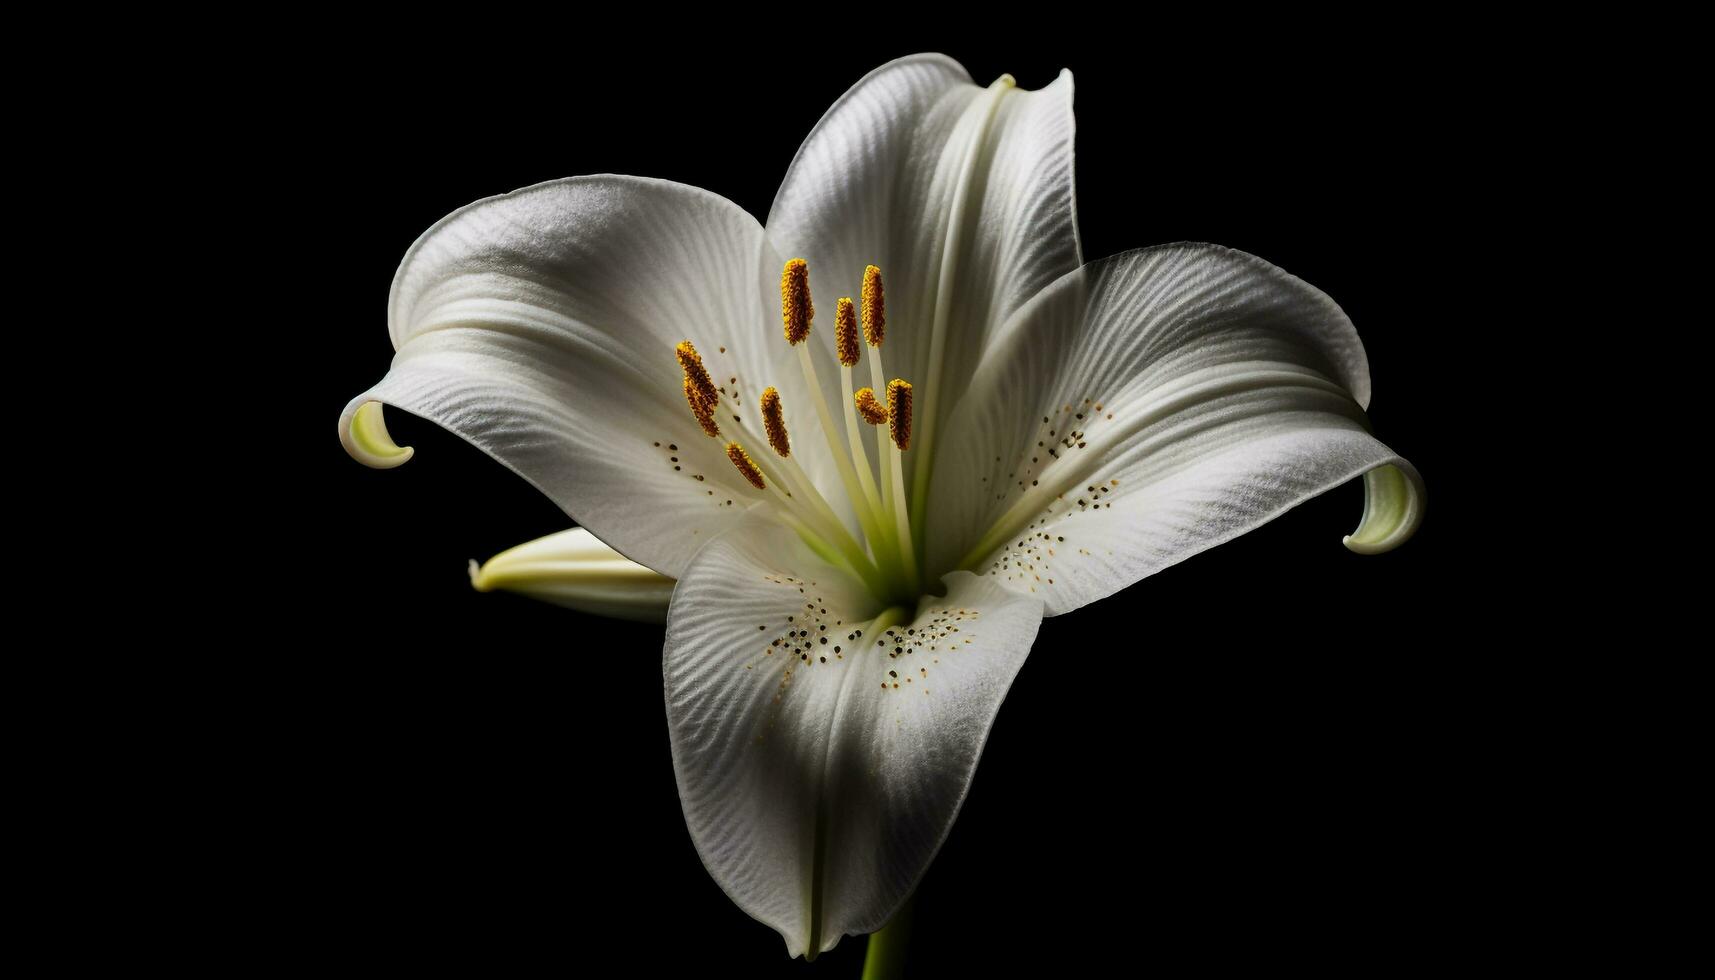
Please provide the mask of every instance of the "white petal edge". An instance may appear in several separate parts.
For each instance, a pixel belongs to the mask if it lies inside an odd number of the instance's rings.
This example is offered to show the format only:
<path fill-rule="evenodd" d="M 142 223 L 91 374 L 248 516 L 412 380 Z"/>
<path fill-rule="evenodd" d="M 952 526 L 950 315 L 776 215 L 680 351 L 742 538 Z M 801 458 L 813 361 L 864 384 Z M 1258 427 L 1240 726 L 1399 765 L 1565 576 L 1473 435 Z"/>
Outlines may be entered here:
<path fill-rule="evenodd" d="M 755 219 L 717 194 L 666 181 L 602 174 L 549 182 L 471 204 L 433 226 L 408 252 L 393 283 L 389 327 L 398 352 L 385 379 L 349 403 L 340 420 L 341 441 L 359 462 L 394 467 L 410 457 L 387 437 L 379 402 L 429 419 L 461 436 L 528 480 L 574 518 L 627 557 L 673 576 L 702 544 L 733 522 L 756 495 L 725 458 L 722 441 L 704 437 L 686 406 L 673 345 L 690 337 L 716 379 L 730 390 L 719 415 L 724 435 L 755 445 L 731 419 L 744 416 L 759 430 L 755 401 L 764 386 L 778 386 L 790 412 L 808 413 L 799 372 L 774 323 L 779 264 Z M 826 475 L 826 450 L 807 439 L 796 457 L 816 479 Z"/>
<path fill-rule="evenodd" d="M 583 612 L 630 621 L 664 623 L 675 581 L 627 559 L 583 528 L 572 528 L 518 545 L 500 553 L 480 565 L 473 560 L 470 564 L 472 585 L 478 592 L 508 591 Z"/>
<path fill-rule="evenodd" d="M 1369 396 L 1368 364 L 1351 323 L 1328 296 L 1256 257 L 1212 245 L 1182 244 L 1139 250 L 1092 263 L 1049 288 L 1018 315 L 1005 342 L 991 350 L 949 427 L 951 480 L 938 476 L 933 503 L 931 568 L 966 567 L 1044 600 L 1051 615 L 1069 611 L 1266 522 L 1312 496 L 1364 474 L 1371 499 L 1359 529 L 1346 545 L 1369 554 L 1402 544 L 1422 520 L 1424 489 L 1416 469 L 1368 433 L 1361 406 Z"/>
<path fill-rule="evenodd" d="M 873 601 L 779 529 L 761 523 L 728 532 L 698 555 L 680 582 L 669 617 L 664 656 L 664 680 L 675 769 L 688 828 L 707 870 L 738 907 L 780 932 L 790 955 L 817 955 L 846 936 L 872 932 L 884 925 L 915 887 L 950 829 L 968 787 L 996 713 L 1039 628 L 1042 605 L 965 573 L 948 576 L 946 597 L 926 600 L 894 626 L 876 626 Z"/>

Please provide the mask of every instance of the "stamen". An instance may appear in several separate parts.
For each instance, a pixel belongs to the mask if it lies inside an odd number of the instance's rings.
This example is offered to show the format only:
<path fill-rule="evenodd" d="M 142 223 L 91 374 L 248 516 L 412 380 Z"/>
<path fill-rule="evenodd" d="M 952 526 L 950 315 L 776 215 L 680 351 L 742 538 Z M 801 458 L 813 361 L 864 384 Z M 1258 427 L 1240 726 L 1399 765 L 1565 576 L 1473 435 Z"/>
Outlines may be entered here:
<path fill-rule="evenodd" d="M 895 521 L 898 551 L 910 590 L 914 591 L 918 588 L 919 576 L 909 515 L 909 508 L 903 485 L 903 466 L 901 454 L 909 446 L 912 420 L 912 386 L 902 379 L 897 378 L 888 383 L 888 413 L 893 444 L 885 450 L 885 471 L 890 488 L 890 504 Z M 879 370 L 879 354 L 877 348 L 871 347 L 871 354 Z"/>
<path fill-rule="evenodd" d="M 700 399 L 710 406 L 718 405 L 719 398 L 716 386 L 704 365 L 700 356 L 691 341 L 687 339 L 676 346 L 676 355 L 688 381 L 695 387 Z"/>
<path fill-rule="evenodd" d="M 847 530 L 798 464 L 786 456 L 789 451 L 777 389 L 769 388 L 761 399 L 769 442 L 783 458 L 778 469 L 769 471 L 776 486 L 770 488 L 770 478 L 738 442 L 728 441 L 724 450 L 745 480 L 758 490 L 773 490 L 775 504 L 783 509 L 782 515 L 820 553 L 845 563 L 879 595 L 885 587 L 873 562 Z M 676 354 L 684 373 L 683 386 L 686 401 L 703 430 L 713 438 L 721 434 L 714 415 L 721 407 L 725 390 L 716 387 L 691 340 L 676 345 Z M 754 444 L 761 440 L 735 413 L 732 418 L 736 435 Z M 809 366 L 809 347 L 800 345 L 797 353 L 813 392 L 818 389 Z M 825 415 L 825 406 L 817 399 L 818 406 Z"/>
<path fill-rule="evenodd" d="M 790 447 L 780 397 L 776 388 L 768 387 L 761 394 L 761 407 L 767 439 L 771 447 L 780 457 L 790 457 Z"/>
<path fill-rule="evenodd" d="M 725 448 L 726 453 L 735 466 L 748 482 L 757 489 L 763 490 L 767 488 L 760 469 L 747 452 L 737 442 L 729 442 Z"/>
<path fill-rule="evenodd" d="M 782 312 L 785 335 L 790 345 L 796 345 L 804 340 L 809 334 L 814 311 L 809 286 L 807 262 L 801 258 L 793 258 L 785 264 L 781 280 Z"/>
<path fill-rule="evenodd" d="M 842 414 L 852 463 L 863 495 L 863 503 L 867 508 L 869 525 L 881 529 L 885 521 L 886 510 L 868 459 L 853 396 L 852 367 L 842 364 L 840 389 L 844 395 Z M 897 565 L 897 555 L 892 552 L 891 539 L 878 534 L 870 540 L 878 565 Z M 849 330 L 854 353 L 862 349 L 857 343 L 855 330 Z"/>
<path fill-rule="evenodd" d="M 909 448 L 911 432 L 912 406 L 912 385 L 901 379 L 895 379 L 888 384 L 888 412 L 894 444 L 902 451 Z"/>
<path fill-rule="evenodd" d="M 684 394 L 693 414 L 704 432 L 711 437 L 718 437 L 721 433 L 714 416 L 714 407 L 705 401 L 691 378 L 687 376 L 683 382 Z"/>
<path fill-rule="evenodd" d="M 842 297 L 837 301 L 836 316 L 836 348 L 840 363 L 848 368 L 858 364 L 861 349 L 859 344 L 857 320 L 852 299 L 848 297 Z"/>
<path fill-rule="evenodd" d="M 854 395 L 856 409 L 865 422 L 871 425 L 880 425 L 886 423 L 889 417 L 887 408 L 880 404 L 873 389 L 866 386 L 858 390 Z"/>
<path fill-rule="evenodd" d="M 862 318 L 865 340 L 871 347 L 879 347 L 883 342 L 885 334 L 885 313 L 884 292 L 879 268 L 874 265 L 867 265 L 864 271 L 861 289 Z"/>
<path fill-rule="evenodd" d="M 712 437 L 718 436 L 720 431 L 713 415 L 719 404 L 719 395 L 716 387 L 691 341 L 687 339 L 676 346 L 676 355 L 684 373 L 684 391 L 687 402 L 704 432 Z"/>

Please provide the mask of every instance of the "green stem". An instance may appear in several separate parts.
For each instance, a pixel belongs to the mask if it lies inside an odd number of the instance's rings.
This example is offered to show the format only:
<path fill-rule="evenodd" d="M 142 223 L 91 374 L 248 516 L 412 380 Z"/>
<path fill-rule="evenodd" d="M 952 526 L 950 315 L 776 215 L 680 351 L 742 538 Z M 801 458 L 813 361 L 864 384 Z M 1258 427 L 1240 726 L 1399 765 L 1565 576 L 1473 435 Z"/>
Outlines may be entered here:
<path fill-rule="evenodd" d="M 913 894 L 900 908 L 893 918 L 879 931 L 869 936 L 865 964 L 861 980 L 898 980 L 904 976 L 905 960 L 912 928 L 912 916 L 915 897 Z"/>

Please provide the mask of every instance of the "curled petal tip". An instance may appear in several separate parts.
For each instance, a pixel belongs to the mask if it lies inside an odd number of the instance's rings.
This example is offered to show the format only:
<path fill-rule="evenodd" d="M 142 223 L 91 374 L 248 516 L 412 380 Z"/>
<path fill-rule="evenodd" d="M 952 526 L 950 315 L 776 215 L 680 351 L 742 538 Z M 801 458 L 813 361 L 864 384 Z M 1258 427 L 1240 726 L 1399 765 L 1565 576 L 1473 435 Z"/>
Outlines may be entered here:
<path fill-rule="evenodd" d="M 1421 523 L 1425 507 L 1426 495 L 1421 477 L 1410 464 L 1401 461 L 1397 464 L 1385 464 L 1364 473 L 1366 500 L 1364 513 L 1357 529 L 1343 538 L 1343 544 L 1351 551 L 1362 554 L 1380 554 L 1396 548 L 1410 538 Z"/>
<path fill-rule="evenodd" d="M 355 460 L 373 468 L 383 469 L 396 467 L 408 461 L 414 454 L 412 447 L 401 447 L 394 443 L 385 425 L 382 402 L 374 401 L 361 401 L 349 406 L 340 419 L 339 433 L 342 445 Z"/>

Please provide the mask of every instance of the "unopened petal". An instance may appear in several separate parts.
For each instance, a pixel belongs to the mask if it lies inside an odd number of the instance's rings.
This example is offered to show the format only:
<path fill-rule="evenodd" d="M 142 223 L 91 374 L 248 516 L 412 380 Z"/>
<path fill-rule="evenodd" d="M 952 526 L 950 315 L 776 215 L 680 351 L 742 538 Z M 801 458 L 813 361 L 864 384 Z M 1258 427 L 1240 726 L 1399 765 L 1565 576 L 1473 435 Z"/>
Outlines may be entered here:
<path fill-rule="evenodd" d="M 574 528 L 531 541 L 498 554 L 482 565 L 471 562 L 472 585 L 479 591 L 504 590 L 596 615 L 642 622 L 664 622 L 675 581 L 628 559 L 582 528 Z"/>

